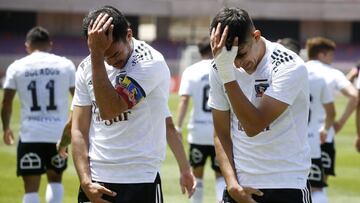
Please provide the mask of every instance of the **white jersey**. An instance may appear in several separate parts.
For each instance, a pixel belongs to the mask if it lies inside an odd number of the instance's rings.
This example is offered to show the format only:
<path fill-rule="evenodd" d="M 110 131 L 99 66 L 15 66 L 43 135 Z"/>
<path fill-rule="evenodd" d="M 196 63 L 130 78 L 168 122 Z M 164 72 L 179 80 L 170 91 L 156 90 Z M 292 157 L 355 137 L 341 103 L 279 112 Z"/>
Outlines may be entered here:
<path fill-rule="evenodd" d="M 89 152 L 91 176 L 93 180 L 98 181 L 112 183 L 135 183 L 154 182 L 157 173 L 160 171 L 160 164 L 165 159 L 166 139 L 166 134 L 165 117 L 169 116 L 168 106 L 168 101 L 170 82 L 170 71 L 162 55 L 157 51 L 144 42 L 132 39 L 134 49 L 124 68 L 120 70 L 106 64 L 105 65 L 109 79 L 114 86 L 127 78 L 132 78 L 132 85 L 139 86 L 142 90 L 144 94 L 143 100 L 132 108 L 111 120 L 103 120 L 100 116 L 93 90 L 91 61 L 90 57 L 86 58 L 79 66 L 76 77 L 76 88 L 74 98 L 73 105 L 78 106 L 92 106 L 92 118 L 89 133 Z"/>
<path fill-rule="evenodd" d="M 325 121 L 324 120 L 326 116 L 323 105 L 333 102 L 334 98 L 324 78 L 324 75 L 319 73 L 319 71 L 315 70 L 314 71 L 314 67 L 307 67 L 309 78 L 310 102 L 309 121 L 308 119 L 309 126 L 309 130 L 308 134 L 309 142 L 311 149 L 311 158 L 315 159 L 316 158 L 321 158 L 320 135 L 320 131 L 324 126 Z"/>
<path fill-rule="evenodd" d="M 355 84 L 357 89 L 360 90 L 360 82 L 359 75 L 356 80 L 356 84 Z"/>
<path fill-rule="evenodd" d="M 332 67 L 317 60 L 311 60 L 307 62 L 306 61 L 306 66 L 309 67 L 313 67 L 313 70 L 318 72 L 323 75 L 328 86 L 333 95 L 334 99 L 336 95 L 339 91 L 340 91 L 348 86 L 352 85 L 350 82 L 342 72 L 336 69 L 332 68 Z M 333 140 L 335 135 L 335 131 L 333 127 L 328 131 L 326 142 L 329 143 L 333 142 Z M 323 115 L 325 115 L 325 112 L 323 112 Z M 324 111 L 324 109 L 321 110 Z"/>
<path fill-rule="evenodd" d="M 233 146 L 233 156 L 238 180 L 241 185 L 257 188 L 305 188 L 311 163 L 310 152 L 307 136 L 307 126 L 309 102 L 309 92 L 307 71 L 301 58 L 281 45 L 262 38 L 266 44 L 266 51 L 264 56 L 258 65 L 255 72 L 250 75 L 240 68 L 235 70 L 237 81 L 242 91 L 253 105 L 258 106 L 263 94 L 290 105 L 279 117 L 260 133 L 253 137 L 247 136 L 235 114 L 231 108 L 230 103 L 226 95 L 225 90 L 214 65 L 214 69 L 210 73 L 210 88 L 209 104 L 212 108 L 223 111 L 231 110 L 231 135 Z"/>
<path fill-rule="evenodd" d="M 213 60 L 203 60 L 190 66 L 183 72 L 180 86 L 178 94 L 181 96 L 183 95 L 190 96 L 193 102 L 193 107 L 191 113 L 190 119 L 188 125 L 188 142 L 193 144 L 208 145 L 213 145 L 213 125 L 211 111 L 210 107 L 208 105 L 208 100 L 210 87 L 209 82 L 209 73 L 212 67 L 211 62 Z"/>
<path fill-rule="evenodd" d="M 6 78 L 4 82 L 4 88 L 17 90 L 21 104 L 21 125 L 19 133 L 22 142 L 32 142 L 55 143 L 60 139 L 67 117 L 68 110 L 69 88 L 74 87 L 75 79 L 75 66 L 70 60 L 56 55 L 44 52 L 37 51 L 19 60 L 17 60 L 8 67 L 6 74 Z"/>

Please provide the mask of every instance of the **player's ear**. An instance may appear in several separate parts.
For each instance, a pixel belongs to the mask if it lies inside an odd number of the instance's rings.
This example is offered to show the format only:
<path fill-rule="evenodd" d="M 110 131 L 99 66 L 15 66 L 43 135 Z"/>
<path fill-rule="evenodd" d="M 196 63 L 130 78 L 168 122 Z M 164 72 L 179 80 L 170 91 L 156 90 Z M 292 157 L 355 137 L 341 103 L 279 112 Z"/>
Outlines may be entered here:
<path fill-rule="evenodd" d="M 29 54 L 33 51 L 30 44 L 31 43 L 25 42 L 24 46 L 25 45 L 26 52 Z"/>
<path fill-rule="evenodd" d="M 133 36 L 132 29 L 128 28 L 127 31 L 126 39 L 129 43 L 131 41 Z"/>
<path fill-rule="evenodd" d="M 253 33 L 254 39 L 257 41 L 261 39 L 261 31 L 259 30 L 255 30 Z"/>

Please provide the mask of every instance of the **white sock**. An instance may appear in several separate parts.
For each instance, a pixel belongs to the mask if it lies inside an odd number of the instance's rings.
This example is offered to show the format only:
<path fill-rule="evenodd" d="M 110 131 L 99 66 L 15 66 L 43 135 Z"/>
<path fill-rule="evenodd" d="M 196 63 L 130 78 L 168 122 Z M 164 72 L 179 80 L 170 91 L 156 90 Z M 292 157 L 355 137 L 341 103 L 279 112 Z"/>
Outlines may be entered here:
<path fill-rule="evenodd" d="M 313 191 L 311 195 L 312 199 L 312 202 L 315 203 L 328 203 L 328 200 L 324 192 L 322 191 L 314 191 L 314 193 Z"/>
<path fill-rule="evenodd" d="M 203 180 L 198 178 L 196 178 L 197 183 L 194 194 L 192 196 L 190 199 L 190 202 L 193 203 L 202 203 L 203 197 Z"/>
<path fill-rule="evenodd" d="M 226 186 L 226 184 L 224 179 L 225 178 L 221 176 L 221 177 L 216 178 L 216 194 L 217 202 L 221 202 L 222 200 L 223 193 Z"/>
<path fill-rule="evenodd" d="M 23 202 L 21 203 L 40 203 L 39 196 L 37 192 L 32 192 L 30 193 L 25 193 L 25 195 L 23 197 Z"/>
<path fill-rule="evenodd" d="M 52 182 L 54 183 L 49 183 L 47 184 L 46 193 L 46 202 L 49 203 L 62 203 L 64 191 L 63 185 L 60 183 L 56 183 Z"/>

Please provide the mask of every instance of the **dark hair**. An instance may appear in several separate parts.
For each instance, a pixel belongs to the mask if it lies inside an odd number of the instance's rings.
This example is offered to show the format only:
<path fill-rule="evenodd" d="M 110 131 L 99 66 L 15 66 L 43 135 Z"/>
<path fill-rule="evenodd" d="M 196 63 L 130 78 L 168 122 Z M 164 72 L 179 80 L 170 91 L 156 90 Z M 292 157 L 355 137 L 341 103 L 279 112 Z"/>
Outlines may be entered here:
<path fill-rule="evenodd" d="M 309 59 L 317 59 L 318 54 L 330 51 L 334 51 L 336 47 L 336 45 L 334 41 L 321 37 L 315 37 L 307 40 L 306 45 L 306 47 Z"/>
<path fill-rule="evenodd" d="M 49 45 L 50 41 L 51 41 L 50 38 L 49 32 L 44 28 L 40 26 L 37 26 L 28 31 L 28 32 L 26 36 L 26 42 L 33 47 L 39 47 Z"/>
<path fill-rule="evenodd" d="M 202 56 L 205 55 L 212 53 L 211 47 L 210 45 L 210 41 L 209 37 L 205 37 L 197 44 L 198 48 L 199 51 Z"/>
<path fill-rule="evenodd" d="M 279 43 L 283 45 L 285 47 L 289 49 L 298 54 L 300 53 L 300 49 L 301 49 L 300 45 L 298 41 L 292 38 L 282 38 L 284 39 L 279 39 L 278 42 Z"/>
<path fill-rule="evenodd" d="M 113 18 L 112 24 L 114 25 L 113 34 L 113 39 L 114 41 L 118 41 L 120 40 L 125 41 L 127 33 L 127 31 L 130 26 L 129 22 L 127 20 L 123 14 L 117 9 L 111 6 L 107 5 L 95 10 L 89 12 L 88 14 L 83 20 L 82 28 L 82 32 L 86 39 L 87 39 L 88 35 L 87 34 L 89 25 L 91 20 L 94 22 L 98 16 L 99 14 L 104 13 L 108 14 L 109 16 Z"/>
<path fill-rule="evenodd" d="M 226 42 L 226 45 L 227 49 L 230 49 L 232 45 L 235 38 L 236 37 L 238 37 L 239 46 L 242 44 L 246 43 L 246 41 L 250 35 L 251 31 L 255 28 L 253 23 L 249 15 L 245 10 L 238 8 L 224 8 L 219 11 L 219 12 L 213 19 L 211 23 L 210 29 L 210 33 L 212 29 L 217 27 L 218 23 L 221 23 L 221 34 L 225 28 L 226 24 L 229 28 L 228 35 Z"/>

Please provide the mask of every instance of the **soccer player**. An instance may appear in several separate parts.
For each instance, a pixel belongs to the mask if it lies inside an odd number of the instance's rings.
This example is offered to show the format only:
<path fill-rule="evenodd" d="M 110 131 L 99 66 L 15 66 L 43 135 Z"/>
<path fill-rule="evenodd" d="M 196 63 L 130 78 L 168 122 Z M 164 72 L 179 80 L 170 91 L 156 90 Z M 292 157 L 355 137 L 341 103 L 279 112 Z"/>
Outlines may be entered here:
<path fill-rule="evenodd" d="M 1 110 L 1 114 L 5 144 L 10 145 L 14 143 L 14 136 L 10 124 L 12 112 L 12 102 L 17 91 L 21 102 L 21 125 L 19 133 L 19 140 L 17 148 L 17 175 L 22 176 L 24 184 L 25 192 L 23 199 L 23 203 L 40 203 L 38 192 L 40 184 L 41 175 L 46 173 L 48 180 L 48 184 L 46 190 L 46 201 L 49 203 L 58 203 L 62 202 L 64 190 L 61 181 L 63 172 L 67 166 L 67 160 L 62 158 L 57 152 L 56 148 L 56 144 L 59 140 L 67 118 L 68 106 L 68 95 L 74 93 L 75 73 L 75 66 L 71 61 L 65 58 L 49 53 L 52 47 L 52 43 L 48 31 L 42 27 L 34 27 L 27 33 L 25 45 L 29 55 L 14 62 L 8 67 L 4 84 L 4 90 L 3 105 Z"/>
<path fill-rule="evenodd" d="M 358 152 L 360 153 L 360 102 L 358 99 L 358 102 L 356 110 L 356 127 L 357 131 L 356 131 L 357 133 L 355 142 L 355 146 Z M 358 79 L 357 78 L 356 87 L 358 90 L 358 96 L 360 99 L 360 80 Z"/>
<path fill-rule="evenodd" d="M 321 144 L 325 142 L 328 132 L 332 126 L 334 122 L 335 118 L 335 112 L 334 99 L 332 93 L 329 88 L 324 78 L 324 74 L 318 71 L 315 67 L 307 66 L 309 77 L 310 100 L 309 119 L 309 129 L 308 136 L 311 149 L 311 153 L 312 163 L 309 179 L 311 187 L 311 193 L 312 199 L 314 203 L 327 203 L 328 201 L 326 195 L 323 190 L 326 185 L 324 177 L 325 176 L 324 171 L 322 164 L 321 157 Z"/>
<path fill-rule="evenodd" d="M 311 187 L 311 191 L 312 201 L 315 203 L 324 203 L 328 202 L 323 189 L 326 185 L 324 179 L 324 172 L 321 160 L 321 150 L 320 143 L 324 143 L 328 132 L 334 121 L 335 117 L 335 109 L 333 101 L 334 99 L 330 90 L 325 81 L 323 73 L 320 72 L 312 67 L 307 67 L 309 82 L 310 102 L 309 117 L 308 124 L 309 128 L 308 137 L 311 150 L 312 165 L 309 176 L 309 180 Z M 278 41 L 282 45 L 300 55 L 300 47 L 298 42 L 291 38 L 285 38 Z M 324 123 L 320 121 L 325 121 Z"/>
<path fill-rule="evenodd" d="M 74 164 L 80 180 L 81 189 L 78 196 L 78 202 L 144 202 L 148 203 L 163 202 L 160 177 L 160 165 L 165 156 L 166 132 L 165 120 L 169 113 L 168 108 L 168 101 L 170 78 L 170 71 L 161 53 L 160 53 L 144 42 L 132 38 L 132 31 L 128 22 L 121 12 L 112 6 L 105 6 L 88 13 L 83 22 L 83 30 L 90 52 L 90 56 L 83 60 L 79 66 L 76 77 L 76 89 L 73 101 L 73 111 L 71 137 L 72 149 Z"/>
<path fill-rule="evenodd" d="M 216 197 L 218 202 L 220 202 L 222 198 L 222 194 L 225 187 L 225 182 L 221 174 L 220 169 L 216 160 L 214 144 L 213 143 L 213 125 L 211 113 L 211 110 L 207 103 L 210 89 L 209 80 L 209 73 L 211 70 L 212 55 L 209 38 L 207 37 L 202 40 L 198 45 L 198 49 L 200 53 L 202 60 L 190 66 L 183 72 L 179 90 L 180 100 L 178 107 L 178 114 L 177 127 L 181 130 L 190 99 L 191 97 L 193 101 L 193 106 L 188 127 L 188 141 L 190 144 L 189 160 L 197 182 L 196 190 L 191 200 L 192 203 L 201 203 L 203 198 L 203 182 L 204 166 L 208 157 L 211 157 L 211 166 L 215 173 L 216 181 Z"/>
<path fill-rule="evenodd" d="M 339 120 L 335 121 L 333 127 L 328 131 L 325 143 L 321 145 L 322 151 L 322 163 L 324 168 L 325 176 L 325 182 L 327 183 L 328 176 L 335 176 L 335 152 L 334 135 L 340 130 L 356 107 L 357 103 L 357 92 L 354 86 L 350 83 L 342 72 L 338 70 L 331 67 L 331 63 L 333 62 L 334 53 L 336 46 L 334 42 L 328 39 L 321 37 L 315 37 L 313 38 L 309 38 L 306 43 L 306 47 L 308 55 L 309 61 L 305 63 L 307 67 L 312 67 L 318 71 L 322 73 L 330 90 L 331 90 L 334 98 L 339 91 L 347 97 L 348 101 L 347 105 Z"/>
<path fill-rule="evenodd" d="M 210 74 L 210 87 L 209 104 L 212 110 L 215 132 L 215 147 L 221 170 L 226 182 L 227 188 L 224 192 L 224 202 L 267 203 L 273 202 L 294 203 L 311 202 L 309 186 L 307 180 L 311 163 L 310 152 L 307 136 L 307 128 L 309 101 L 309 88 L 307 70 L 301 58 L 293 52 L 276 43 L 271 42 L 262 37 L 260 31 L 256 29 L 249 15 L 245 10 L 237 8 L 223 8 L 213 19 L 211 25 L 211 45 L 215 63 Z"/>

